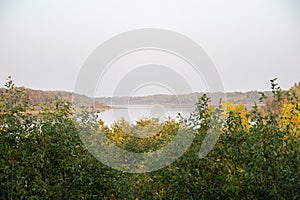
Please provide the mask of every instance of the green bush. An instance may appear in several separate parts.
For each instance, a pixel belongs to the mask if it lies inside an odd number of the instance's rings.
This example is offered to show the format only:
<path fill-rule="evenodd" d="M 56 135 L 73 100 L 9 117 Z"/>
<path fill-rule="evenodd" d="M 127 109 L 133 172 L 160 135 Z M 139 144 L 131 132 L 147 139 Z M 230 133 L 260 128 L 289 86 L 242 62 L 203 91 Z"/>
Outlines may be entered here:
<path fill-rule="evenodd" d="M 299 101 L 294 98 L 285 99 L 284 95 L 274 80 L 271 81 L 273 96 L 262 109 L 256 106 L 249 110 L 241 109 L 230 110 L 226 113 L 227 117 L 223 124 L 222 134 L 213 150 L 205 158 L 199 159 L 199 153 L 201 144 L 210 125 L 212 113 L 209 104 L 209 99 L 205 96 L 199 99 L 195 112 L 186 120 L 193 127 L 198 127 L 195 131 L 196 136 L 190 148 L 182 156 L 169 166 L 153 172 L 137 174 L 119 172 L 104 165 L 95 159 L 88 151 L 82 143 L 79 137 L 79 128 L 82 128 L 78 120 L 74 119 L 71 104 L 60 98 L 48 105 L 41 105 L 40 111 L 35 111 L 22 89 L 15 88 L 13 82 L 9 78 L 5 90 L 1 90 L 0 99 L 0 199 L 150 199 L 299 199 L 300 184 L 299 121 Z M 86 123 L 91 116 L 87 114 L 81 118 L 87 125 L 92 125 L 114 143 L 120 147 L 133 152 L 142 152 L 156 150 L 169 143 L 176 134 L 180 124 L 171 119 L 162 124 L 155 119 L 143 119 L 134 126 L 122 120 L 111 127 L 105 126 L 102 122 L 96 123 Z M 138 138 L 128 135 L 128 132 L 138 132 L 146 126 L 161 127 L 157 133 L 148 138 Z M 185 119 L 181 118 L 183 124 Z"/>

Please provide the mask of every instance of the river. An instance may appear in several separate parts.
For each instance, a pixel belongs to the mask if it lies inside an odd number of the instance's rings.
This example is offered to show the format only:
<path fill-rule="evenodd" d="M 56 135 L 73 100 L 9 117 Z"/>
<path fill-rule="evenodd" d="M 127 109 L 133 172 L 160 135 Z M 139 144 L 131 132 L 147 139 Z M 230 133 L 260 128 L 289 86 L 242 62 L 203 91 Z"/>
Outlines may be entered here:
<path fill-rule="evenodd" d="M 169 117 L 174 118 L 176 118 L 180 112 L 183 116 L 187 116 L 196 108 L 191 106 L 189 107 L 175 107 L 163 105 L 137 105 L 130 104 L 132 105 L 112 105 L 112 107 L 119 107 L 117 108 L 108 110 L 98 113 L 98 117 L 103 120 L 106 125 L 110 125 L 116 121 L 120 120 L 122 118 L 131 123 L 135 124 L 137 120 L 144 118 L 148 118 L 152 117 L 159 118 L 161 122 L 165 120 Z"/>

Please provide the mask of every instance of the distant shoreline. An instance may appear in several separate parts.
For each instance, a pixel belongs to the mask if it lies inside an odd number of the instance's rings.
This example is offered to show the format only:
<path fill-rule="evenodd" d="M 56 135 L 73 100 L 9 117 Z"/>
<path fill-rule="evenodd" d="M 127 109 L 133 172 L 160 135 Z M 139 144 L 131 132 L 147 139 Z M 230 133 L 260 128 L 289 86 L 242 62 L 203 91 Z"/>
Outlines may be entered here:
<path fill-rule="evenodd" d="M 163 106 L 170 108 L 196 108 L 196 104 L 180 104 L 182 105 L 174 104 L 162 104 L 154 103 L 146 104 L 139 103 L 141 104 L 136 104 L 132 103 L 134 104 L 127 104 L 121 105 L 123 104 L 112 106 L 114 105 L 109 105 L 109 108 L 104 109 L 101 111 L 105 111 L 113 109 L 130 109 L 132 105 L 133 106 L 140 106 L 142 109 L 144 105 L 146 107 L 153 106 L 160 106 L 165 107 Z M 255 105 L 254 102 L 253 103 L 243 104 L 244 107 L 248 109 L 252 108 Z M 255 104 L 258 106 L 262 106 L 266 104 L 264 103 L 259 103 L 261 102 Z M 235 103 L 234 105 L 238 105 L 240 103 Z M 239 102 L 241 103 L 243 102 Z"/>

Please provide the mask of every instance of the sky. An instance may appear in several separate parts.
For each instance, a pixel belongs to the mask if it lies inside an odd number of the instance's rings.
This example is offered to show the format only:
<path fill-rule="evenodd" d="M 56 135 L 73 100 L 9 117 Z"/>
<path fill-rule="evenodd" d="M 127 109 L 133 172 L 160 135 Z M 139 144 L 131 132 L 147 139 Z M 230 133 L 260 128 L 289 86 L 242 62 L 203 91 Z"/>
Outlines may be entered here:
<path fill-rule="evenodd" d="M 91 53 L 100 45 L 114 36 L 129 31 L 144 28 L 155 28 L 171 30 L 187 36 L 201 46 L 213 62 L 221 78 L 225 91 L 269 90 L 269 80 L 277 77 L 279 83 L 283 89 L 288 89 L 296 82 L 300 82 L 300 4 L 298 0 L 187 0 L 183 1 L 175 0 L 153 0 L 149 1 L 137 0 L 116 1 L 88 0 L 83 1 L 75 0 L 0 0 L 0 82 L 2 86 L 8 76 L 12 76 L 17 85 L 36 89 L 73 91 L 81 68 Z M 157 84 L 150 88 L 144 87 L 138 91 L 139 95 L 154 93 L 163 93 L 164 88 L 159 89 Z M 96 96 L 111 96 L 113 91 L 111 83 L 106 80 L 106 85 Z M 193 82 L 191 86 L 193 91 L 204 90 L 203 83 Z M 115 83 L 122 82 L 116 77 L 106 79 Z M 136 87 L 131 90 L 136 92 Z"/>

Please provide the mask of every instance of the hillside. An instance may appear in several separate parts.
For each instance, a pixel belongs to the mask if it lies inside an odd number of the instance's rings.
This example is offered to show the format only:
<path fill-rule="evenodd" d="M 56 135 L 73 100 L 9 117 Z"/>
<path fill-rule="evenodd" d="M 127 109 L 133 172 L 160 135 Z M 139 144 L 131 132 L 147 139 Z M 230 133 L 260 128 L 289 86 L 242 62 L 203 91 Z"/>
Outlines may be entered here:
<path fill-rule="evenodd" d="M 74 108 L 79 108 L 83 106 L 86 107 L 90 107 L 94 105 L 95 105 L 95 109 L 99 111 L 104 110 L 112 108 L 111 107 L 100 101 L 93 98 L 91 98 L 85 95 L 76 94 L 71 92 L 61 91 L 51 91 L 35 90 L 27 88 L 21 87 L 16 88 L 19 89 L 23 91 L 28 97 L 31 104 L 36 106 L 37 107 L 44 104 L 53 102 L 56 98 L 61 98 L 73 103 Z M 5 89 L 4 88 L 0 88 L 0 91 Z"/>
<path fill-rule="evenodd" d="M 128 97 L 129 96 L 121 97 L 107 97 L 91 98 L 85 95 L 76 94 L 71 92 L 63 91 L 51 91 L 35 90 L 27 88 L 21 87 L 17 88 L 24 91 L 26 95 L 28 95 L 31 104 L 36 105 L 42 105 L 48 102 L 52 102 L 56 98 L 62 98 L 73 103 L 74 107 L 78 108 L 82 106 L 86 107 L 90 107 L 95 104 L 95 110 L 100 111 L 112 108 L 112 107 L 108 105 L 121 105 L 134 104 L 149 105 L 158 104 L 172 106 L 177 107 L 180 103 L 180 106 L 192 106 L 196 103 L 198 98 L 205 93 L 195 93 L 179 95 L 162 95 L 162 94 L 146 96 Z M 247 107 L 253 106 L 254 102 L 260 104 L 259 99 L 261 95 L 259 91 L 250 91 L 248 92 L 226 92 L 225 95 L 221 93 L 211 93 L 210 95 L 214 97 L 214 103 L 218 103 L 218 102 L 221 97 L 222 102 L 226 102 L 230 101 L 234 104 L 242 103 Z M 285 97 L 287 93 L 294 94 L 300 98 L 300 82 L 296 84 L 287 91 L 284 91 Z M 267 91 L 262 93 L 264 93 L 266 97 L 270 97 L 273 92 Z M 5 89 L 4 88 L 0 88 L 0 91 Z"/>
<path fill-rule="evenodd" d="M 295 83 L 294 85 L 288 92 L 291 94 L 295 94 L 296 96 L 300 98 L 300 82 L 297 83 L 299 84 Z"/>
<path fill-rule="evenodd" d="M 176 95 L 155 95 L 140 97 L 108 97 L 96 98 L 99 100 L 109 105 L 125 105 L 129 102 L 131 104 L 160 104 L 172 106 L 180 105 L 183 106 L 192 106 L 196 103 L 198 98 L 205 93 L 190 93 L 192 94 Z M 256 91 L 250 91 L 248 92 L 226 92 L 225 95 L 222 93 L 211 93 L 210 95 L 214 97 L 213 99 L 213 103 L 218 103 L 220 98 L 222 99 L 222 102 L 226 102 L 230 101 L 235 104 L 243 103 L 247 107 L 251 107 L 255 102 L 259 103 L 260 92 Z M 270 91 L 265 91 L 264 93 L 268 98 L 272 94 Z"/>

